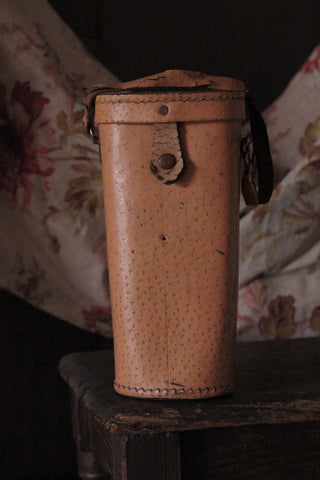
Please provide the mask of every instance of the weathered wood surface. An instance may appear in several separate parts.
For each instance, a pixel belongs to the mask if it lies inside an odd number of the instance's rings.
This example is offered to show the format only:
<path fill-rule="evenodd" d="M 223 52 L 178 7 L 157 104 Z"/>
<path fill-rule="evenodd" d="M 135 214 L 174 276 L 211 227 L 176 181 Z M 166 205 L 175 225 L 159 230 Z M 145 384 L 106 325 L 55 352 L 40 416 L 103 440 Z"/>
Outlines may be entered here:
<path fill-rule="evenodd" d="M 217 427 L 236 427 L 248 425 L 271 424 L 283 424 L 295 422 L 311 422 L 320 420 L 320 338 L 243 343 L 238 344 L 237 381 L 234 393 L 229 396 L 199 401 L 141 400 L 120 396 L 113 389 L 113 351 L 70 354 L 63 358 L 59 368 L 62 376 L 68 384 L 84 409 L 88 410 L 97 427 L 110 434 L 129 435 L 196 430 Z"/>
<path fill-rule="evenodd" d="M 180 436 L 181 464 L 181 479 L 186 480 L 315 480 L 320 479 L 320 465 L 319 458 L 320 436 L 319 422 L 297 422 L 282 424 L 262 424 L 252 425 L 181 432 Z"/>

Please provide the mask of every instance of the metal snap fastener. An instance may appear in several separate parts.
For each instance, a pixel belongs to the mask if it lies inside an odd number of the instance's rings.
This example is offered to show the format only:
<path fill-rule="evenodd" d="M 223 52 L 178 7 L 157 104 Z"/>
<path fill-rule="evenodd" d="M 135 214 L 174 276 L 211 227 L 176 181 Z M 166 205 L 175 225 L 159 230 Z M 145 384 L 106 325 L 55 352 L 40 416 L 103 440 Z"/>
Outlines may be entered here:
<path fill-rule="evenodd" d="M 163 105 L 159 107 L 158 112 L 162 115 L 167 115 L 169 111 L 169 108 L 165 105 Z"/>
<path fill-rule="evenodd" d="M 173 168 L 176 163 L 176 159 L 174 155 L 169 153 L 164 153 L 159 157 L 158 162 L 161 168 L 167 170 Z"/>
<path fill-rule="evenodd" d="M 170 153 L 163 153 L 159 158 L 158 162 L 161 168 L 162 168 L 165 170 L 169 170 L 175 166 L 176 162 L 176 157 Z"/>

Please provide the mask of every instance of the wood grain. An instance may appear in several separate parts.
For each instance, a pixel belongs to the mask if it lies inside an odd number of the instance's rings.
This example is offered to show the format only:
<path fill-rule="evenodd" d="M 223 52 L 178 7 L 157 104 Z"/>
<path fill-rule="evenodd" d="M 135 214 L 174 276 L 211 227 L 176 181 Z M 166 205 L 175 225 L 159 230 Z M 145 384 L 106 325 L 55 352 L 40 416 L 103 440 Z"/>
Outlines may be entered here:
<path fill-rule="evenodd" d="M 287 423 L 305 421 L 320 421 L 320 338 L 257 342 L 238 344 L 237 380 L 234 393 L 224 397 L 199 401 L 144 400 L 125 398 L 115 393 L 113 389 L 113 359 L 111 351 L 70 354 L 62 360 L 60 366 L 60 373 L 84 404 L 89 411 L 94 411 L 95 418 L 104 428 L 112 433 L 125 434 L 133 434 L 156 433 L 218 427 L 234 427 L 244 425 Z"/>
<path fill-rule="evenodd" d="M 223 397 L 203 400 L 144 400 L 124 397 L 115 393 L 112 385 L 113 377 L 113 365 L 112 352 L 96 352 L 72 354 L 61 360 L 60 373 L 70 386 L 73 402 L 74 433 L 79 459 L 79 474 L 83 480 L 95 479 L 130 480 L 214 480 L 251 480 L 258 478 L 262 480 L 312 480 L 320 478 L 318 455 L 320 444 L 320 361 L 319 338 L 247 343 L 238 344 L 237 384 L 234 394 Z"/>

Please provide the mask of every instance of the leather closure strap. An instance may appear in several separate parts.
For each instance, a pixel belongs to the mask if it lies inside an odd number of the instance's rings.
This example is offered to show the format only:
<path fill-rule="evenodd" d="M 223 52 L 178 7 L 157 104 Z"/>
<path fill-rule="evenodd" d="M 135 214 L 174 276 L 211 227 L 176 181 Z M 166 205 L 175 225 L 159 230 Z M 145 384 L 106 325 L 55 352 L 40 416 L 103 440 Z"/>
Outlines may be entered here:
<path fill-rule="evenodd" d="M 150 167 L 153 174 L 161 181 L 166 184 L 173 183 L 178 177 L 182 171 L 184 166 L 184 163 L 181 151 L 178 133 L 178 125 L 175 123 L 155 123 L 153 127 L 153 146 L 152 157 Z"/>

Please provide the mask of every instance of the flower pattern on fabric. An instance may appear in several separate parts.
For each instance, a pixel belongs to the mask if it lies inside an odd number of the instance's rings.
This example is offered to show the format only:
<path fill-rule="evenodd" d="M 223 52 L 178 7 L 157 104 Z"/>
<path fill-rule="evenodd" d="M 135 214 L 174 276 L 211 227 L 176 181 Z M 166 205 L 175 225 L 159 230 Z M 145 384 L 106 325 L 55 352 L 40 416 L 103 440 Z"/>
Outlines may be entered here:
<path fill-rule="evenodd" d="M 50 296 L 50 292 L 43 287 L 43 282 L 45 279 L 46 273 L 44 268 L 40 266 L 36 259 L 32 257 L 27 261 L 20 254 L 16 254 L 16 262 L 14 274 L 14 288 L 24 299 L 32 303 L 38 307 L 42 305 L 45 300 Z"/>
<path fill-rule="evenodd" d="M 253 315 L 261 315 L 265 313 L 266 295 L 265 288 L 259 280 L 256 280 L 247 285 L 242 294 L 242 299 L 245 304 L 249 307 Z"/>
<path fill-rule="evenodd" d="M 320 224 L 319 196 L 320 176 L 320 161 L 315 160 L 308 163 L 304 162 L 289 174 L 283 182 L 276 187 L 269 203 L 258 207 L 244 220 L 248 222 L 250 218 L 251 224 L 247 223 L 246 236 L 242 230 L 242 241 L 240 251 L 240 261 L 245 267 L 250 260 L 252 270 L 246 273 L 253 278 L 261 273 L 268 274 L 274 274 L 278 272 L 295 258 L 305 252 L 318 241 Z M 246 283 L 245 269 L 239 272 L 242 285 Z M 288 249 L 288 239 L 290 239 L 290 244 Z"/>
<path fill-rule="evenodd" d="M 81 166 L 82 172 L 87 171 L 89 175 L 75 178 L 70 181 L 64 199 L 68 204 L 75 217 L 82 216 L 82 220 L 86 218 L 85 212 L 91 217 L 96 217 L 101 211 L 103 207 L 103 201 L 102 180 L 101 171 L 94 168 L 92 169 L 85 165 Z M 77 165 L 72 168 L 77 169 Z"/>
<path fill-rule="evenodd" d="M 292 336 L 296 328 L 295 317 L 295 310 L 294 306 L 295 300 L 292 296 L 284 296 L 278 295 L 275 299 L 271 301 L 268 308 L 269 314 L 268 316 L 261 316 L 259 323 L 259 329 L 262 336 L 267 339 L 288 338 Z"/>
<path fill-rule="evenodd" d="M 320 306 L 318 306 L 313 309 L 312 314 L 310 320 L 310 325 L 311 329 L 315 331 L 320 332 Z"/>
<path fill-rule="evenodd" d="M 82 117 L 83 115 L 81 111 L 73 111 L 69 112 L 69 115 L 63 110 L 59 112 L 56 118 L 57 127 L 61 132 L 59 140 L 59 146 L 63 149 L 67 145 L 68 141 L 73 135 L 78 134 L 83 135 Z"/>
<path fill-rule="evenodd" d="M 61 246 L 58 236 L 51 233 L 48 227 L 48 222 L 53 219 L 54 220 L 58 220 L 61 213 L 61 212 L 57 207 L 53 206 L 49 205 L 51 206 L 48 206 L 48 213 L 42 218 L 41 223 L 43 224 L 44 228 L 44 234 L 46 242 L 48 247 L 53 253 L 58 254 L 60 250 Z"/>
<path fill-rule="evenodd" d="M 320 46 L 318 46 L 313 52 L 312 54 L 305 63 L 302 68 L 302 72 L 307 74 L 311 74 L 315 72 L 315 70 L 320 71 Z"/>
<path fill-rule="evenodd" d="M 88 53 L 73 33 L 59 17 L 47 1 L 16 1 L 7 3 L 1 14 L 0 31 L 0 44 L 3 66 L 0 72 L 0 273 L 1 286 L 38 307 L 60 318 L 83 328 L 94 328 L 109 337 L 112 333 L 108 326 L 109 292 L 106 279 L 105 232 L 102 208 L 102 190 L 98 148 L 94 147 L 82 124 L 84 89 L 96 82 L 114 83 L 118 80 Z M 99 321 L 97 311 L 91 311 L 92 304 L 101 307 Z"/>
<path fill-rule="evenodd" d="M 39 179 L 41 179 L 41 188 L 48 192 L 48 183 L 45 179 L 53 174 L 54 168 L 53 163 L 49 156 L 49 148 L 52 143 L 54 132 L 50 125 L 50 119 L 40 118 L 42 112 L 49 100 L 39 91 L 31 90 L 30 83 L 17 81 L 14 86 L 8 99 L 5 85 L 0 85 L 0 153 L 1 157 L 0 172 L 0 190 L 6 191 L 14 203 L 18 203 L 24 210 L 28 209 L 32 194 L 39 189 Z"/>
<path fill-rule="evenodd" d="M 98 151 L 82 126 L 83 89 L 97 83 L 117 83 L 115 77 L 90 55 L 46 1 L 28 2 L 16 0 L 8 3 L 1 13 L 0 44 L 4 65 L 0 72 L 0 274 L 1 286 L 48 312 L 78 326 L 108 336 L 112 336 L 110 304 L 105 243 L 102 186 Z M 240 221 L 240 278 L 238 336 L 241 340 L 319 335 L 320 327 L 319 287 L 320 281 L 320 153 L 320 115 L 319 106 L 320 76 L 320 44 L 315 49 L 284 92 L 264 113 L 275 167 L 277 185 L 270 203 L 245 212 Z"/>
<path fill-rule="evenodd" d="M 282 220 L 284 225 L 288 226 L 292 229 L 295 236 L 306 234 L 311 231 L 314 226 L 320 222 L 320 212 L 317 202 L 318 196 L 317 192 L 320 184 L 320 160 L 311 162 L 301 169 L 296 183 L 297 187 L 297 196 L 293 202 L 284 210 Z"/>
<path fill-rule="evenodd" d="M 251 333 L 257 331 L 257 318 L 267 314 L 267 293 L 265 288 L 260 280 L 255 280 L 244 287 L 239 293 L 239 311 L 242 312 L 238 314 L 237 325 L 237 331 L 238 339 L 241 340 L 245 337 L 247 340 Z"/>
<path fill-rule="evenodd" d="M 320 114 L 316 119 L 314 123 L 311 123 L 307 126 L 304 137 L 302 139 L 300 145 L 300 151 L 302 154 L 307 156 L 310 161 L 315 160 L 320 160 Z"/>
<path fill-rule="evenodd" d="M 92 332 L 96 332 L 98 331 L 108 336 L 112 333 L 112 326 L 111 307 L 105 308 L 96 306 L 91 306 L 90 310 L 83 310 L 83 315 L 85 322 L 85 328 Z"/>

